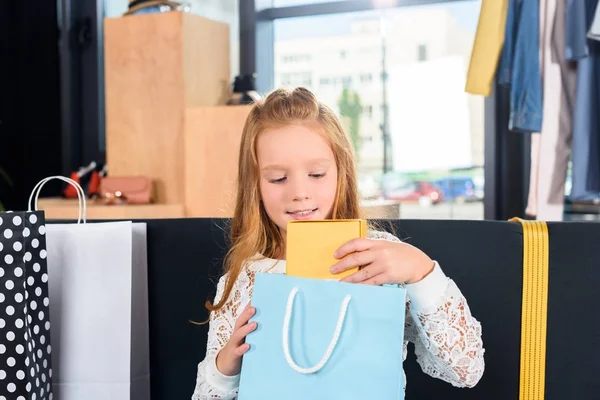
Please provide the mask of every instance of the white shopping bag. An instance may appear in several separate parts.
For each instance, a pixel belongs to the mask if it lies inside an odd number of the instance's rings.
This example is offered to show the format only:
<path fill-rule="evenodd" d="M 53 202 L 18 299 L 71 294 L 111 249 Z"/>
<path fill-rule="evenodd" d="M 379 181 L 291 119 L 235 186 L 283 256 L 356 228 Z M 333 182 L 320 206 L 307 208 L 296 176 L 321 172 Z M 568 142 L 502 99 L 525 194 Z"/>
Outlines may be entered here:
<path fill-rule="evenodd" d="M 55 398 L 62 400 L 113 400 L 150 399 L 149 360 L 149 335 L 146 234 L 146 224 L 127 221 L 85 224 L 85 197 L 78 224 L 47 224 L 46 230 L 50 307 L 50 321 L 52 325 L 53 371 L 53 389 Z"/>

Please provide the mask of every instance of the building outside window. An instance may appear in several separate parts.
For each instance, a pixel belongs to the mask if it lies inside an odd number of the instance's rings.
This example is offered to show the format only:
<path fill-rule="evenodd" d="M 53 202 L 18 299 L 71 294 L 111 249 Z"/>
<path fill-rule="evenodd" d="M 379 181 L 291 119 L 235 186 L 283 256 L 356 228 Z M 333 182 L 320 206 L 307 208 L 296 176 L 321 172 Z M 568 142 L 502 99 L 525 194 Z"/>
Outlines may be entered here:
<path fill-rule="evenodd" d="M 480 0 L 472 0 L 339 14 L 280 19 L 274 20 L 275 87 L 283 85 L 295 74 L 312 74 L 311 84 L 304 84 L 339 115 L 350 112 L 343 120 L 347 123 L 356 118 L 360 139 L 357 150 L 364 198 L 381 198 L 400 202 L 401 218 L 442 218 L 483 219 L 484 98 L 466 94 L 464 88 L 480 7 Z M 388 158 L 389 170 L 384 170 L 384 143 L 382 131 L 384 120 L 384 104 L 387 105 Z M 300 64 L 283 62 L 284 57 L 298 54 L 307 55 L 306 60 Z M 275 0 L 275 6 L 286 6 L 318 2 L 295 0 Z M 357 108 L 342 102 L 360 103 Z"/>

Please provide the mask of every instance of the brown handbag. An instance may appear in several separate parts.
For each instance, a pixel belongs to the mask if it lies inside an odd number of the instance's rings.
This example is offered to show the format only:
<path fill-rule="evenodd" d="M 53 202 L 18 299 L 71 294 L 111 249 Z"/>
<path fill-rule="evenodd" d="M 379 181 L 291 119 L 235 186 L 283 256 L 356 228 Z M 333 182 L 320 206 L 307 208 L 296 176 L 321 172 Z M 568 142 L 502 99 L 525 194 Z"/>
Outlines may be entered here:
<path fill-rule="evenodd" d="M 147 204 L 151 203 L 153 195 L 153 184 L 151 178 L 140 176 L 132 176 L 128 177 L 125 176 L 121 177 L 105 177 L 101 179 L 100 192 L 101 198 L 108 204 L 126 203 L 131 204 Z"/>

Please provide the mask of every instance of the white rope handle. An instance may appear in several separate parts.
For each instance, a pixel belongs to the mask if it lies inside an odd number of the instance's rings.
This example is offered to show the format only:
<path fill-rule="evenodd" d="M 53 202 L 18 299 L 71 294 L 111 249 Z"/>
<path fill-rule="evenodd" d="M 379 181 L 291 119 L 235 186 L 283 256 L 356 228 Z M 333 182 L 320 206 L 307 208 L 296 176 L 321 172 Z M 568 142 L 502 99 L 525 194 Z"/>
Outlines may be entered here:
<path fill-rule="evenodd" d="M 347 311 L 348 306 L 351 299 L 351 295 L 346 295 L 343 300 L 333 336 L 321 360 L 315 365 L 311 367 L 305 368 L 298 366 L 292 358 L 289 349 L 289 326 L 295 297 L 298 292 L 298 288 L 294 287 L 289 294 L 283 326 L 283 347 L 284 355 L 289 366 L 297 372 L 304 374 L 311 374 L 317 372 L 323 368 L 331 356 L 339 339 Z"/>
<path fill-rule="evenodd" d="M 35 194 L 34 209 L 36 211 L 38 211 L 38 199 L 41 192 L 43 186 L 49 181 L 55 179 L 61 180 L 75 187 L 78 197 L 78 202 L 79 208 L 78 219 L 77 224 L 81 224 L 82 219 L 85 224 L 86 222 L 87 210 L 85 193 L 79 184 L 75 181 L 73 179 L 62 176 L 50 176 L 39 181 L 34 188 L 31 193 L 28 202 L 28 211 L 31 212 L 32 210 L 32 200 Z"/>

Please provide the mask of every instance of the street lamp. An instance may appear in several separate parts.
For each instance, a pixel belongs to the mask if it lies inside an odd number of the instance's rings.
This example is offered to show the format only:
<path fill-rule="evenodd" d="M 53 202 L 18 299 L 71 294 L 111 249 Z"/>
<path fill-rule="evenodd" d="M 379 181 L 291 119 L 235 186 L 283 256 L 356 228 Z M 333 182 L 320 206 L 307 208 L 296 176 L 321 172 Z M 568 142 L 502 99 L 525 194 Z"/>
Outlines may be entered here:
<path fill-rule="evenodd" d="M 390 172 L 393 168 L 391 149 L 391 144 L 389 130 L 389 108 L 387 91 L 388 83 L 387 60 L 387 41 L 385 27 L 385 18 L 382 10 L 380 12 L 380 16 L 379 21 L 380 25 L 381 45 L 381 71 L 382 93 L 382 119 L 381 128 L 383 144 L 383 174 Z M 384 3 L 381 1 L 377 1 L 374 3 Z"/>

